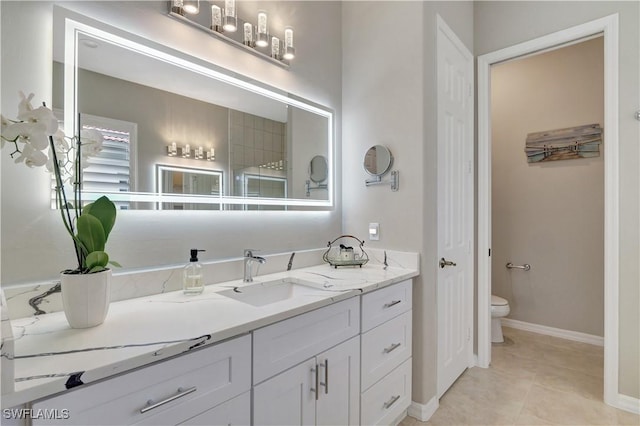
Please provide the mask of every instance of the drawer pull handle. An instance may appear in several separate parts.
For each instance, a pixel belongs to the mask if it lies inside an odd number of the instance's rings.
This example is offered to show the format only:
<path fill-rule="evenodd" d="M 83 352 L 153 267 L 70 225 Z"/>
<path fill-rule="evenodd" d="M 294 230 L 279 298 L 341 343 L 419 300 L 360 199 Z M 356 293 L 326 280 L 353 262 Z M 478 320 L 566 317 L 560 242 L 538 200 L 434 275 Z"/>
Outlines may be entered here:
<path fill-rule="evenodd" d="M 325 394 L 328 394 L 329 390 L 329 366 L 328 359 L 325 359 L 323 366 L 322 363 L 320 366 L 324 368 L 325 372 L 325 380 L 324 382 L 320 382 L 320 386 L 321 385 L 325 387 Z"/>
<path fill-rule="evenodd" d="M 170 402 L 185 396 L 196 391 L 197 387 L 194 386 L 185 390 L 182 388 L 178 388 L 178 393 L 159 402 L 155 403 L 150 399 L 147 404 L 144 408 L 140 409 L 140 413 L 143 414 L 151 410 L 166 404 Z"/>
<path fill-rule="evenodd" d="M 384 403 L 384 409 L 388 409 L 400 399 L 400 395 L 399 395 L 392 397 L 390 400 Z"/>
<path fill-rule="evenodd" d="M 397 300 L 384 304 L 384 308 L 389 308 L 394 306 L 402 302 L 401 300 Z"/>
<path fill-rule="evenodd" d="M 397 343 L 393 344 L 389 347 L 384 349 L 384 353 L 387 354 L 393 351 L 402 345 L 400 344 L 402 343 Z"/>
<path fill-rule="evenodd" d="M 314 369 L 313 367 L 311 370 L 314 374 L 315 378 L 315 387 L 310 389 L 311 391 L 315 393 L 315 399 L 318 400 L 319 398 L 319 369 L 317 364 Z"/>

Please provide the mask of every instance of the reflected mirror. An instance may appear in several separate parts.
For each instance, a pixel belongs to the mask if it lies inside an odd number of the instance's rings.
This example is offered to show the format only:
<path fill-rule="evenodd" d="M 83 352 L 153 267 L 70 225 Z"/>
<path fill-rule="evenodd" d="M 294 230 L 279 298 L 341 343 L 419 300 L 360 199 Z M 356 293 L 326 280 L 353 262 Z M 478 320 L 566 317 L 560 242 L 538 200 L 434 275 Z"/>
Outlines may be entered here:
<path fill-rule="evenodd" d="M 222 205 L 219 201 L 217 204 L 207 203 L 197 203 L 198 197 L 215 197 L 219 199 L 221 197 L 223 184 L 223 172 L 214 170 L 162 165 L 156 165 L 157 194 L 172 196 L 174 197 L 166 197 L 174 202 L 162 202 L 158 203 L 158 209 L 163 210 L 220 210 Z"/>
<path fill-rule="evenodd" d="M 327 161 L 325 157 L 320 155 L 315 155 L 312 159 L 310 163 L 310 180 L 315 183 L 323 183 L 327 178 L 328 168 Z"/>
<path fill-rule="evenodd" d="M 65 17 L 61 10 L 54 22 L 54 76 L 53 107 L 62 113 L 65 134 L 75 134 L 77 128 L 93 127 L 101 131 L 106 139 L 118 141 L 108 150 L 104 150 L 97 156 L 105 156 L 102 166 L 83 181 L 84 198 L 90 200 L 106 194 L 122 209 L 281 209 L 285 206 L 332 207 L 333 200 L 333 112 L 326 108 L 248 79 L 208 63 L 138 37 L 105 27 L 95 28 Z M 314 155 L 324 158 L 327 190 L 312 199 L 307 198 L 305 182 L 308 174 L 309 160 Z M 116 155 L 121 160 L 116 164 L 106 157 Z M 319 164 L 315 167 L 320 173 L 323 167 Z"/>
<path fill-rule="evenodd" d="M 390 170 L 393 161 L 393 157 L 389 149 L 381 145 L 375 145 L 368 149 L 364 158 L 364 167 L 367 173 L 374 176 L 382 176 Z"/>

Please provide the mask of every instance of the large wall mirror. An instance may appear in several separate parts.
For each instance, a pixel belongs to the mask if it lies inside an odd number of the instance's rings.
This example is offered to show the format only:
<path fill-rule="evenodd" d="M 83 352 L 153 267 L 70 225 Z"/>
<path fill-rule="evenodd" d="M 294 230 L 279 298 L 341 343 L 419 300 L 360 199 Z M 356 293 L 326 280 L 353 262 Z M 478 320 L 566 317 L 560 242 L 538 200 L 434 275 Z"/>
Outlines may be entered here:
<path fill-rule="evenodd" d="M 333 206 L 334 167 L 333 112 L 329 109 L 245 78 L 188 55 L 102 25 L 90 25 L 64 16 L 64 10 L 60 8 L 54 21 L 53 107 L 61 113 L 66 134 L 76 134 L 79 126 L 98 128 L 105 136 L 105 148 L 86 171 L 84 182 L 84 198 L 89 200 L 106 193 L 122 209 L 202 209 L 221 210 L 329 208 Z M 308 164 L 317 155 L 328 159 L 327 191 L 311 198 L 307 196 Z M 175 191 L 179 187 L 193 190 Z"/>

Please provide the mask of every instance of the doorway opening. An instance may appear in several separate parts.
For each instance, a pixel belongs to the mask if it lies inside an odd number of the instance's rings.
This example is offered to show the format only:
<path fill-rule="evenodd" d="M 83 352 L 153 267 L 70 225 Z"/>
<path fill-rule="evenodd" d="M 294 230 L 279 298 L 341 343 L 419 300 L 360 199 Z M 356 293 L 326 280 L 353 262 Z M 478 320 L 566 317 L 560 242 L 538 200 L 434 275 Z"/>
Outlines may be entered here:
<path fill-rule="evenodd" d="M 606 17 L 478 57 L 478 268 L 478 308 L 477 312 L 478 330 L 478 366 L 488 367 L 491 360 L 491 322 L 492 244 L 492 210 L 491 203 L 492 197 L 491 102 L 491 66 L 500 63 L 544 51 L 548 51 L 599 35 L 603 36 L 604 52 L 604 117 L 603 124 L 606 153 L 604 157 L 604 315 L 604 389 L 605 403 L 619 407 L 618 396 L 618 259 L 618 108 L 618 15 Z"/>

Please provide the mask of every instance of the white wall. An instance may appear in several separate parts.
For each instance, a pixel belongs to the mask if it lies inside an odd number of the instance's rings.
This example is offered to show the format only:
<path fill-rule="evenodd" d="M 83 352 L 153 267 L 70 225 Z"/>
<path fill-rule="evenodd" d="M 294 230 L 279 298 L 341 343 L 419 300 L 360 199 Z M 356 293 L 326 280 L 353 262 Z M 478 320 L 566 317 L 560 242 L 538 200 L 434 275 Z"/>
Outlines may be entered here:
<path fill-rule="evenodd" d="M 247 76 L 334 109 L 337 114 L 337 146 L 340 146 L 341 70 L 341 4 L 330 2 L 239 2 L 240 16 L 253 16 L 259 7 L 270 11 L 272 29 L 281 33 L 285 25 L 294 26 L 297 57 L 288 71 L 166 16 L 167 1 L 122 2 L 62 2 L 58 3 L 79 13 L 185 52 Z M 160 212 L 136 211 L 120 212 L 107 248 L 111 256 L 127 269 L 185 262 L 191 247 L 207 249 L 201 261 L 241 256 L 243 247 L 259 248 L 268 253 L 323 246 L 326 241 L 341 232 L 340 188 L 337 188 L 337 203 L 334 210 L 321 212 Z M 1 285 L 55 278 L 62 269 L 73 267 L 72 241 L 65 233 L 58 212 L 49 209 L 49 177 L 43 169 L 30 169 L 12 164 L 7 151 L 3 149 L 1 162 L 2 236 Z M 2 54 L 1 99 L 2 114 L 9 117 L 16 116 L 18 90 L 36 93 L 35 102 L 45 101 L 51 106 L 52 81 L 52 16 L 54 2 L 19 2 L 1 1 Z M 338 170 L 340 170 L 340 153 L 338 149 Z"/>
<path fill-rule="evenodd" d="M 604 126 L 604 45 L 602 37 L 527 58 L 495 65 L 491 70 L 492 192 L 492 293 L 508 299 L 511 309 L 509 317 L 517 320 L 600 336 L 604 336 L 604 157 L 607 153 L 607 141 L 602 145 L 600 157 L 533 163 L 527 163 L 524 147 L 527 134 L 536 132 L 596 123 Z M 530 263 L 531 271 L 509 270 L 505 267 L 508 261 L 517 264 Z"/>
<path fill-rule="evenodd" d="M 472 51 L 473 7 L 471 2 L 407 2 L 386 1 L 382 2 L 343 2 L 343 190 L 344 232 L 366 239 L 368 222 L 380 222 L 380 241 L 365 242 L 368 247 L 421 251 L 421 276 L 415 279 L 414 290 L 413 401 L 425 404 L 436 395 L 436 296 L 435 291 L 437 230 L 436 225 L 436 99 L 436 12 L 440 14 Z M 368 177 L 363 168 L 364 155 L 369 147 L 378 144 L 386 145 L 394 156 L 393 170 L 400 170 L 400 190 L 392 193 L 388 185 L 366 187 L 364 182 Z"/>
<path fill-rule="evenodd" d="M 475 7 L 475 39 L 476 55 L 482 55 L 553 32 L 603 17 L 615 13 L 619 13 L 620 24 L 619 45 L 620 50 L 619 101 L 619 156 L 620 208 L 619 277 L 620 282 L 619 329 L 619 393 L 640 399 L 640 277 L 640 210 L 640 176 L 638 164 L 640 160 L 640 127 L 633 117 L 640 105 L 640 2 L 589 1 L 581 2 L 497 2 L 476 2 Z"/>

